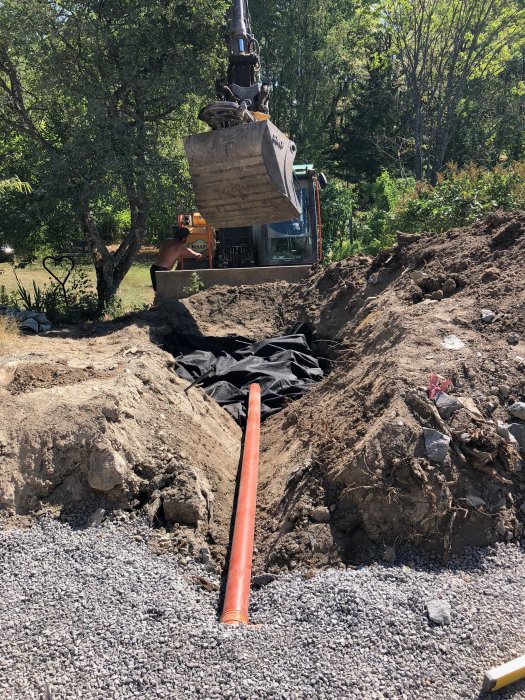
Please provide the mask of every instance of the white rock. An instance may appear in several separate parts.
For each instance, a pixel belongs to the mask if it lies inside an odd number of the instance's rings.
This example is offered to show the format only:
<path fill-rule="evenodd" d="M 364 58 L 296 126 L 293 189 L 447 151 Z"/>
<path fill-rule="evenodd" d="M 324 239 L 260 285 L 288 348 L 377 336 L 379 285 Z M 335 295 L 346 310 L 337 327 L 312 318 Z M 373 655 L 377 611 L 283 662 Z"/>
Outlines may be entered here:
<path fill-rule="evenodd" d="M 430 460 L 440 463 L 444 461 L 448 455 L 451 438 L 438 431 L 426 427 L 423 428 L 425 443 L 425 449 Z"/>
<path fill-rule="evenodd" d="M 465 497 L 465 501 L 469 506 L 474 507 L 483 507 L 486 505 L 486 501 L 485 501 L 481 498 L 477 496 L 469 494 Z"/>
<path fill-rule="evenodd" d="M 445 337 L 442 342 L 442 346 L 447 349 L 452 350 L 457 350 L 461 349 L 465 347 L 465 343 L 460 338 L 453 334 Z"/>
<path fill-rule="evenodd" d="M 123 484 L 125 475 L 128 471 L 128 467 L 126 462 L 123 457 L 108 446 L 106 447 L 95 446 L 92 450 L 90 456 L 90 468 L 88 474 L 88 483 L 93 489 L 105 492 Z"/>
<path fill-rule="evenodd" d="M 481 319 L 483 323 L 490 324 L 495 320 L 496 316 L 496 315 L 492 310 L 488 309 L 482 309 L 481 312 Z"/>
<path fill-rule="evenodd" d="M 438 625 L 446 625 L 450 624 L 451 618 L 451 607 L 448 601 L 440 599 L 433 599 L 427 602 L 427 613 L 430 620 Z"/>
<path fill-rule="evenodd" d="M 525 402 L 516 402 L 508 408 L 509 412 L 515 417 L 521 420 L 525 420 Z"/>

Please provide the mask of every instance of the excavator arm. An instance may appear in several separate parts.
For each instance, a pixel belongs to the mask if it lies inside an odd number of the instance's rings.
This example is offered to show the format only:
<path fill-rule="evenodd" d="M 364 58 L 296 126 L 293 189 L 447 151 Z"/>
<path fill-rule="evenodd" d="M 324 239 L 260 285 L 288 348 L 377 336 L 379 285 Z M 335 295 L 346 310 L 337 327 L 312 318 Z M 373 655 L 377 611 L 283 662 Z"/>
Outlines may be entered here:
<path fill-rule="evenodd" d="M 268 118 L 269 82 L 260 78 L 259 44 L 252 33 L 247 0 L 234 0 L 230 12 L 230 34 L 227 78 L 218 82 L 218 100 L 204 107 L 199 114 L 200 119 L 211 127 L 211 132 L 189 136 L 185 140 L 185 147 L 198 208 L 209 224 L 215 227 L 239 227 L 287 220 L 296 217 L 301 210 L 295 189 L 292 169 L 297 147 Z"/>

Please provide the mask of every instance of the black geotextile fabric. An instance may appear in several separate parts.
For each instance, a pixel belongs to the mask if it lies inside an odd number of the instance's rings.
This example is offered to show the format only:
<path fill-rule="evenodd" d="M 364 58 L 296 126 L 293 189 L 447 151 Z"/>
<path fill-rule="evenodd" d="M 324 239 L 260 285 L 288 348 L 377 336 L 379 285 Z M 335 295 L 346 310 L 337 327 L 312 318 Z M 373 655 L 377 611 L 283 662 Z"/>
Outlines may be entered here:
<path fill-rule="evenodd" d="M 254 342 L 240 336 L 208 337 L 173 332 L 164 338 L 165 348 L 177 358 L 177 375 L 191 382 L 198 380 L 204 391 L 221 405 L 241 424 L 245 423 L 248 388 L 251 383 L 258 383 L 261 387 L 262 406 L 261 415 L 263 419 L 279 411 L 286 400 L 299 398 L 313 383 L 319 381 L 324 374 L 313 349 L 313 332 L 308 324 L 297 324 L 287 335 Z"/>

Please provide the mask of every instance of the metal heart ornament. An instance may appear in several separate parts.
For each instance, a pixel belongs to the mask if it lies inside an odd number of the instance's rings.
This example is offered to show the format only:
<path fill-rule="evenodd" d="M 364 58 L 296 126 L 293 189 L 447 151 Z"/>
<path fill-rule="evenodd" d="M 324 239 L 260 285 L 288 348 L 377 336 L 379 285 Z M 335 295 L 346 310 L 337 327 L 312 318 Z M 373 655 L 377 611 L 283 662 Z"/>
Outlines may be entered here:
<path fill-rule="evenodd" d="M 71 256 L 65 255 L 59 256 L 46 256 L 42 262 L 44 268 L 59 285 L 64 288 L 69 278 L 75 267 L 75 261 Z M 63 277 L 58 277 L 58 268 L 64 268 L 65 276 Z M 63 265 L 64 261 L 70 264 L 67 266 Z M 49 268 L 49 264 L 53 264 L 53 268 Z"/>

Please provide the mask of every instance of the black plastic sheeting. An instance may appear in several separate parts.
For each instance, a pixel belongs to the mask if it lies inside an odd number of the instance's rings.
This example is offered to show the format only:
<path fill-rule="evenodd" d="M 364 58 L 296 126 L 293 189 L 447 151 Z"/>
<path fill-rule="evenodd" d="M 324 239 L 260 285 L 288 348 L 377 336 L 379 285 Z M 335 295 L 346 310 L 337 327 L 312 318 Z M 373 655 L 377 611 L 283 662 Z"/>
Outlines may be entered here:
<path fill-rule="evenodd" d="M 261 415 L 263 419 L 281 410 L 286 400 L 297 399 L 324 375 L 313 348 L 315 344 L 311 327 L 306 324 L 297 324 L 287 335 L 254 342 L 241 336 L 215 337 L 181 334 L 173 332 L 164 338 L 165 348 L 175 356 L 177 361 L 177 374 L 190 382 L 197 380 L 205 392 L 227 410 L 242 426 L 245 422 L 248 388 L 251 383 L 258 383 L 261 387 L 262 406 Z"/>

